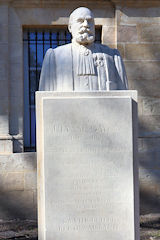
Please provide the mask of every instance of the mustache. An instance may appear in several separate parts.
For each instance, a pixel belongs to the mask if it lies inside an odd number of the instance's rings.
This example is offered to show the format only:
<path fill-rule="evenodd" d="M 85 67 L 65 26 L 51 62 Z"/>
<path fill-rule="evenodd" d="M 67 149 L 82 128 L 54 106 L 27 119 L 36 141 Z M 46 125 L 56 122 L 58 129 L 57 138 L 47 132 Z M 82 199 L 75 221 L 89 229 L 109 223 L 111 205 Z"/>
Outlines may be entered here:
<path fill-rule="evenodd" d="M 83 33 L 85 34 L 79 34 L 81 35 L 77 36 L 76 40 L 78 41 L 76 42 L 85 43 L 90 43 L 94 42 L 94 38 L 93 35 L 89 35 L 89 37 L 87 33 Z"/>
<path fill-rule="evenodd" d="M 92 34 L 92 30 L 91 32 L 89 28 L 86 28 L 82 27 L 79 32 L 80 34 L 87 33 Z"/>

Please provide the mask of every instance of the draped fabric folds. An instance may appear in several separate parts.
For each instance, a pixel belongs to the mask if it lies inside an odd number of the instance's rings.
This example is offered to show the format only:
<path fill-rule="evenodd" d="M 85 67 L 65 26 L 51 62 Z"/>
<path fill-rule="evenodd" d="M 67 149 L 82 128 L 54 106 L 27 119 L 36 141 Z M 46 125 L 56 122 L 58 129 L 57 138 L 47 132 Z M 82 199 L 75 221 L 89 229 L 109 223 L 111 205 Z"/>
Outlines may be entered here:
<path fill-rule="evenodd" d="M 90 50 L 86 49 L 86 53 L 84 49 L 84 53 L 80 51 L 78 55 L 77 70 L 77 75 L 95 75 L 95 70 L 93 58 L 92 52 Z"/>
<path fill-rule="evenodd" d="M 55 59 L 54 50 L 50 48 L 51 49 L 48 49 L 44 58 L 42 67 L 41 71 L 39 87 L 39 91 L 52 91 L 56 90 L 56 83 L 57 85 L 56 77 L 55 64 Z"/>
<path fill-rule="evenodd" d="M 80 49 L 76 46 L 73 47 L 73 42 L 56 48 L 47 50 L 43 63 L 40 79 L 39 90 L 42 91 L 74 91 L 74 78 L 75 74 L 81 78 L 87 74 L 91 80 L 95 81 L 96 76 L 99 82 L 99 86 L 97 90 L 128 90 L 128 83 L 125 70 L 124 64 L 118 50 L 109 48 L 110 47 L 100 44 L 93 44 L 91 48 L 85 48 L 82 46 L 83 49 Z M 73 64 L 73 53 L 78 49 L 78 53 L 76 63 Z M 107 87 L 105 89 L 105 83 Z"/>

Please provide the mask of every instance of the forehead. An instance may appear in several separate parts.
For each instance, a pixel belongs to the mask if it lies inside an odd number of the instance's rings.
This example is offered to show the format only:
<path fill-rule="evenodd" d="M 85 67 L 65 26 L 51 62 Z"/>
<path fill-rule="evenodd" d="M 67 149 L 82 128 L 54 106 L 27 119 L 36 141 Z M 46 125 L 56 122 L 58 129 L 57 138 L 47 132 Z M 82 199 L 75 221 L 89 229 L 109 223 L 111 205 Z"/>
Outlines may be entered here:
<path fill-rule="evenodd" d="M 77 19 L 84 19 L 82 18 L 87 19 L 92 19 L 93 18 L 93 14 L 91 13 L 92 12 L 87 9 L 77 9 L 77 12 L 76 10 L 72 16 L 73 21 Z"/>

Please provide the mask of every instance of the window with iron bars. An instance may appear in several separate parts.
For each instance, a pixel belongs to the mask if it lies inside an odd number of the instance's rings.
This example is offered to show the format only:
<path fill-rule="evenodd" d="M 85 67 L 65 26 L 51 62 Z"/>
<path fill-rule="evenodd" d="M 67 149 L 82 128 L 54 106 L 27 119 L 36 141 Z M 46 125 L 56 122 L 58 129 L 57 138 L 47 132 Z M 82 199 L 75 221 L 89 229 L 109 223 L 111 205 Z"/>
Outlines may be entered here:
<path fill-rule="evenodd" d="M 25 151 L 36 151 L 36 129 L 35 108 L 35 93 L 38 89 L 41 69 L 44 56 L 48 48 L 55 48 L 58 46 L 66 44 L 71 42 L 71 35 L 68 31 L 66 26 L 66 28 L 42 29 L 24 29 L 23 41 L 24 47 L 24 143 Z M 101 41 L 101 29 L 99 26 L 96 30 L 96 37 L 95 42 L 100 43 Z"/>

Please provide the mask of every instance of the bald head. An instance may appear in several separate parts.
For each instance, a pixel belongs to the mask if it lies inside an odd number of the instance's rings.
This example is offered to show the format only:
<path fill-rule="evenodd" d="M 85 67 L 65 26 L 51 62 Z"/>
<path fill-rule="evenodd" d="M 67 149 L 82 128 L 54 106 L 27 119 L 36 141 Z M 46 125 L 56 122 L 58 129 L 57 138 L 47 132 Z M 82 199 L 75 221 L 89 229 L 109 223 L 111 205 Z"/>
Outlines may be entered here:
<path fill-rule="evenodd" d="M 90 9 L 83 7 L 82 7 L 75 9 L 71 14 L 69 20 L 69 24 L 68 28 L 72 35 L 73 41 L 75 41 L 80 44 L 87 45 L 92 43 L 93 42 L 94 42 L 95 37 L 95 33 L 94 18 L 93 14 Z"/>
<path fill-rule="evenodd" d="M 90 9 L 89 9 L 85 7 L 80 7 L 76 9 L 70 14 L 69 20 L 69 24 L 72 24 L 72 20 L 73 21 L 79 16 L 89 15 L 92 16 L 93 20 L 94 18 L 94 16 Z"/>

